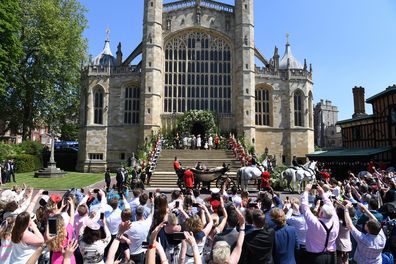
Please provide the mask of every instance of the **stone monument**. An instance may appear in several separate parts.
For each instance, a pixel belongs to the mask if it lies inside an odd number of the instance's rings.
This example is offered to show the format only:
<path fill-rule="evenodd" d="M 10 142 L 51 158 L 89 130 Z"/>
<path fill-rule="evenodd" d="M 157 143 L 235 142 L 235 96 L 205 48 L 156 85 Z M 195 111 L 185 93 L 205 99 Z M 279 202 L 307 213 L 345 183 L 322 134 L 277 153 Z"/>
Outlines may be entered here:
<path fill-rule="evenodd" d="M 63 177 L 66 173 L 66 172 L 56 167 L 56 164 L 54 156 L 55 135 L 53 134 L 51 134 L 51 151 L 50 160 L 46 168 L 40 170 L 36 172 L 35 173 L 34 177 L 39 178 L 56 178 Z"/>

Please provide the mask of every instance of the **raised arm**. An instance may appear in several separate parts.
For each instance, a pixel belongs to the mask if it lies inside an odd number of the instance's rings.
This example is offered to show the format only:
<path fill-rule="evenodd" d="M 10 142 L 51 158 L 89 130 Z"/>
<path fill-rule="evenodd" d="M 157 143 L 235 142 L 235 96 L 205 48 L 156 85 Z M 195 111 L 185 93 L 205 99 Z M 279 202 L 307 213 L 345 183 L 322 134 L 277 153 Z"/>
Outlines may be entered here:
<path fill-rule="evenodd" d="M 217 227 L 218 232 L 221 233 L 223 230 L 227 222 L 228 216 L 227 212 L 224 205 L 224 200 L 222 196 L 221 199 L 221 206 L 223 214 L 223 218 L 221 222 Z"/>
<path fill-rule="evenodd" d="M 307 184 L 304 192 L 301 196 L 301 210 L 307 223 L 307 225 L 313 225 L 318 228 L 320 228 L 321 224 L 316 216 L 311 212 L 308 200 L 308 194 L 311 190 L 312 188 L 312 184 Z M 318 192 L 320 187 L 321 192 L 323 192 L 323 190 L 318 184 Z"/>
<path fill-rule="evenodd" d="M 29 206 L 27 207 L 26 211 L 31 214 L 33 211 L 36 205 L 38 200 L 42 195 L 43 190 L 39 190 L 30 202 Z"/>
<path fill-rule="evenodd" d="M 245 234 L 245 220 L 241 212 L 237 209 L 236 210 L 238 218 L 239 224 L 240 229 L 236 245 L 231 254 L 230 257 L 228 264 L 237 264 L 240 258 L 242 252 L 242 248 L 244 240 Z"/>
<path fill-rule="evenodd" d="M 193 252 L 194 262 L 196 264 L 202 264 L 202 259 L 199 251 L 198 246 L 194 237 L 192 233 L 193 232 L 186 232 L 186 231 L 184 232 L 186 239 L 185 239 L 187 242 L 191 247 Z"/>
<path fill-rule="evenodd" d="M 358 203 L 358 205 L 361 211 L 362 212 L 367 215 L 367 217 L 371 220 L 373 220 L 378 221 L 376 217 L 370 212 L 368 208 L 361 203 Z"/>
<path fill-rule="evenodd" d="M 124 206 L 124 209 L 131 209 L 130 205 L 127 200 L 124 194 L 122 194 L 122 198 Z"/>
<path fill-rule="evenodd" d="M 105 264 L 112 264 L 114 263 L 114 259 L 120 243 L 120 237 L 128 230 L 129 230 L 132 224 L 130 221 L 125 221 L 127 222 L 123 222 L 119 225 L 119 229 L 115 239 L 113 241 L 109 249 Z"/>
<path fill-rule="evenodd" d="M 75 205 L 73 200 L 70 196 L 68 199 L 68 200 L 70 211 L 70 217 L 69 222 L 72 226 L 74 225 L 75 213 Z"/>
<path fill-rule="evenodd" d="M 163 221 L 162 223 L 157 226 L 152 232 L 150 235 L 149 242 L 149 247 L 147 251 L 146 252 L 146 258 L 145 263 L 148 264 L 154 264 L 156 263 L 155 258 L 156 260 L 156 248 L 161 246 L 161 244 L 156 242 L 158 234 L 165 224 Z M 160 253 L 161 259 L 161 263 L 167 263 L 167 262 L 166 255 L 164 260 Z"/>
<path fill-rule="evenodd" d="M 202 209 L 200 210 L 204 210 L 205 213 L 207 218 L 207 223 L 204 229 L 202 230 L 205 234 L 206 237 L 210 232 L 213 226 L 213 221 L 211 215 L 208 210 L 206 206 L 201 204 L 198 206 Z"/>

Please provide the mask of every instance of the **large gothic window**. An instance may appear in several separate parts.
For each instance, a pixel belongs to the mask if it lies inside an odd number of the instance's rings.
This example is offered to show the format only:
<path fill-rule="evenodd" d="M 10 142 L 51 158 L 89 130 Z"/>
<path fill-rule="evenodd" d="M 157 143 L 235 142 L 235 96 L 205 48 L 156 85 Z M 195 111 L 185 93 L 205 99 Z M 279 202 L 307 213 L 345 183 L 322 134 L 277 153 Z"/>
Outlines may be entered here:
<path fill-rule="evenodd" d="M 259 126 L 270 126 L 270 116 L 270 93 L 269 89 L 257 89 L 255 92 L 255 124 Z"/>
<path fill-rule="evenodd" d="M 303 106 L 303 98 L 304 96 L 301 91 L 296 91 L 294 95 L 294 125 L 297 126 L 304 126 L 304 119 L 303 111 L 304 107 Z"/>
<path fill-rule="evenodd" d="M 231 52 L 230 45 L 224 40 L 203 32 L 189 32 L 183 35 L 180 35 L 168 41 L 165 46 L 165 80 L 164 103 L 164 112 L 184 112 L 190 110 L 208 110 L 223 114 L 231 113 Z"/>
<path fill-rule="evenodd" d="M 127 124 L 138 124 L 139 122 L 139 103 L 140 91 L 139 87 L 131 87 L 125 89 L 125 94 L 124 115 L 124 123 Z"/>
<path fill-rule="evenodd" d="M 103 90 L 101 89 L 96 89 L 94 93 L 94 124 L 103 124 Z"/>

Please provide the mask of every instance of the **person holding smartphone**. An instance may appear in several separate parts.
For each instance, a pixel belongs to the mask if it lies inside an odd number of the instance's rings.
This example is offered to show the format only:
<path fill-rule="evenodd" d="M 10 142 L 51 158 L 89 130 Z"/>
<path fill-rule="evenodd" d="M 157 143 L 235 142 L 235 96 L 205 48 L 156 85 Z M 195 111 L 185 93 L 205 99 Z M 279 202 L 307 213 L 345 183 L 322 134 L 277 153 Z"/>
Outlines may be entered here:
<path fill-rule="evenodd" d="M 204 255 L 203 254 L 203 249 L 208 235 L 212 229 L 213 225 L 213 221 L 210 213 L 205 205 L 200 204 L 199 206 L 201 209 L 201 214 L 204 213 L 206 217 L 201 218 L 207 220 L 206 226 L 205 224 L 198 215 L 194 215 L 186 220 L 184 224 L 185 224 L 185 230 L 192 233 L 196 241 L 198 249 L 200 256 Z M 193 255 L 194 248 L 192 248 L 190 244 L 189 246 L 186 241 L 182 241 L 182 247 L 180 256 L 179 263 L 194 263 L 194 253 Z"/>
<path fill-rule="evenodd" d="M 69 221 L 66 225 L 62 215 L 59 214 L 54 217 L 55 222 L 56 234 L 50 234 L 50 224 L 47 225 L 47 231 L 46 236 L 48 240 L 53 235 L 57 236 L 49 242 L 49 250 L 52 251 L 51 264 L 63 264 L 63 252 L 67 246 L 69 242 L 73 239 L 74 230 L 73 226 L 74 222 L 74 215 L 75 211 L 74 206 L 74 202 L 70 196 L 67 201 L 69 205 L 70 211 L 70 216 Z M 73 254 L 70 259 L 70 264 L 75 264 L 76 262 Z"/>
<path fill-rule="evenodd" d="M 26 212 L 22 212 L 17 216 L 15 220 L 15 224 L 11 234 L 12 247 L 12 251 L 10 259 L 10 263 L 15 264 L 25 264 L 33 253 L 36 251 L 37 247 L 41 246 L 44 242 L 44 238 L 37 227 L 37 226 L 31 218 L 30 213 Z"/>

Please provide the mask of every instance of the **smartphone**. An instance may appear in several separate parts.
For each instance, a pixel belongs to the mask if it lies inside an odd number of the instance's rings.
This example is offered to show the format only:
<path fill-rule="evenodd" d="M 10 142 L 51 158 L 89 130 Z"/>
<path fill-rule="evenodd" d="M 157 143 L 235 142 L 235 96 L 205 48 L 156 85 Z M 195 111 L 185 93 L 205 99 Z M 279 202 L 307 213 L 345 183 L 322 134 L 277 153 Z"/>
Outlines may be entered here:
<path fill-rule="evenodd" d="M 48 195 L 48 191 L 46 190 L 41 193 L 44 195 Z"/>
<path fill-rule="evenodd" d="M 287 196 L 286 195 L 286 200 L 289 201 L 289 197 Z"/>
<path fill-rule="evenodd" d="M 253 207 L 257 207 L 257 203 L 256 202 L 252 202 L 248 204 L 248 207 L 252 208 Z"/>
<path fill-rule="evenodd" d="M 149 199 L 152 199 L 153 195 L 153 193 L 151 192 L 149 192 Z"/>
<path fill-rule="evenodd" d="M 149 242 L 145 241 L 143 241 L 142 244 L 142 248 L 147 249 L 149 245 Z"/>
<path fill-rule="evenodd" d="M 57 234 L 57 218 L 55 217 L 49 217 L 48 220 L 48 224 L 49 234 L 53 236 L 56 236 Z"/>
<path fill-rule="evenodd" d="M 100 219 L 103 220 L 104 220 L 104 215 L 103 211 L 100 215 Z"/>
<path fill-rule="evenodd" d="M 312 189 L 317 189 L 318 184 L 317 186 L 317 184 L 313 184 L 312 187 Z"/>
<path fill-rule="evenodd" d="M 230 195 L 228 198 L 230 202 L 233 202 L 232 197 Z"/>
<path fill-rule="evenodd" d="M 99 193 L 99 189 L 94 189 L 93 192 L 95 193 Z"/>
<path fill-rule="evenodd" d="M 176 240 L 181 240 L 185 239 L 185 236 L 183 232 L 177 232 L 173 233 L 173 239 Z"/>
<path fill-rule="evenodd" d="M 194 203 L 193 202 L 192 207 L 199 207 L 199 203 Z"/>
<path fill-rule="evenodd" d="M 179 201 L 176 201 L 175 204 L 175 208 L 179 208 L 179 203 L 180 205 Z"/>

